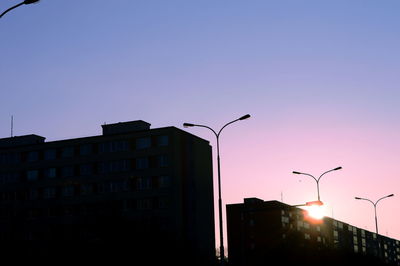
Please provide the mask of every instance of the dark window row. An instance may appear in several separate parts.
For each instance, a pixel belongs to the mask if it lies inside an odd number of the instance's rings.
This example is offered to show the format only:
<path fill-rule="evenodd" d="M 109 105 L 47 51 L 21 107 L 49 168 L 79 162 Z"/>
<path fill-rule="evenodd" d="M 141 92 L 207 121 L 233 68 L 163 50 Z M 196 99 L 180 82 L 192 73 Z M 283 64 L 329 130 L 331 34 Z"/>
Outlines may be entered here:
<path fill-rule="evenodd" d="M 167 209 L 170 204 L 169 198 L 164 196 L 162 197 L 149 197 L 132 199 L 108 201 L 109 202 L 102 202 L 87 204 L 78 204 L 70 206 L 60 206 L 37 208 L 20 209 L 16 210 L 11 208 L 0 208 L 0 219 L 7 219 L 15 217 L 21 217 L 29 219 L 40 218 L 58 217 L 77 216 L 88 216 L 112 214 L 116 212 L 139 211 L 163 209 Z"/>
<path fill-rule="evenodd" d="M 169 155 L 155 155 L 157 156 L 143 157 L 127 160 L 108 161 L 104 162 L 93 163 L 74 165 L 69 165 L 61 167 L 51 167 L 44 169 L 31 169 L 21 174 L 16 172 L 10 173 L 0 173 L 0 184 L 21 182 L 22 181 L 26 181 L 30 182 L 45 179 L 74 177 L 94 175 L 97 174 L 104 174 L 129 171 L 134 170 L 143 170 L 151 168 L 161 168 L 169 166 Z"/>
<path fill-rule="evenodd" d="M 26 152 L 18 153 L 20 152 L 10 152 L 0 153 L 0 165 L 10 165 L 25 162 L 34 162 L 42 160 L 51 160 L 81 156 L 106 153 L 127 151 L 132 150 L 140 150 L 154 147 L 169 146 L 169 137 L 166 135 L 160 135 L 158 136 L 152 136 L 137 138 L 133 140 L 120 140 L 89 144 L 85 144 L 77 146 L 67 146 L 60 148 L 49 149 Z"/>
<path fill-rule="evenodd" d="M 170 176 L 154 176 L 150 177 L 138 177 L 127 180 L 115 181 L 110 181 L 99 183 L 95 183 L 75 184 L 59 186 L 46 187 L 31 189 L 25 191 L 1 192 L 0 195 L 0 200 L 6 201 L 23 200 L 52 199 L 92 195 L 107 193 L 125 192 L 129 191 L 132 192 L 146 190 L 167 188 L 171 186 L 171 180 Z"/>

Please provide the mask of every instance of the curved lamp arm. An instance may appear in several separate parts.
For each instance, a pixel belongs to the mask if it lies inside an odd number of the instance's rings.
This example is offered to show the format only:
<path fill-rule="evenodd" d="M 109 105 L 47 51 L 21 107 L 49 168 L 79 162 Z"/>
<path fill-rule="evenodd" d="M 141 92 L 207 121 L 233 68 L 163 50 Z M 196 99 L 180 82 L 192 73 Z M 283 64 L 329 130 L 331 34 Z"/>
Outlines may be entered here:
<path fill-rule="evenodd" d="M 319 176 L 318 181 L 320 180 L 322 176 L 330 172 L 342 169 L 342 167 L 336 167 L 336 168 L 329 170 L 320 175 L 320 178 Z"/>
<path fill-rule="evenodd" d="M 394 194 L 390 194 L 390 195 L 385 196 L 381 198 L 376 201 L 375 205 L 377 205 L 378 202 L 383 199 L 386 198 L 394 196 Z"/>
<path fill-rule="evenodd" d="M 36 3 L 40 1 L 41 0 L 26 0 L 16 5 L 11 7 L 12 8 L 9 8 L 2 13 L 0 14 L 0 18 L 10 11 L 20 6 L 26 4 L 24 5 Z"/>

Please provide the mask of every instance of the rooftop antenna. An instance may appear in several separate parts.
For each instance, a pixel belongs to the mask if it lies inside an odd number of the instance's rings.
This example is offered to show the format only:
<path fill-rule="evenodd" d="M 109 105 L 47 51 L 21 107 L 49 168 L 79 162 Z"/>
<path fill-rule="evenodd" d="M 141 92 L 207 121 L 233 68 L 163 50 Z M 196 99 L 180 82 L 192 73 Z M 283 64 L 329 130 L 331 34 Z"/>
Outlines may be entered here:
<path fill-rule="evenodd" d="M 283 192 L 281 190 L 281 201 L 283 204 Z"/>
<path fill-rule="evenodd" d="M 13 137 L 13 115 L 11 115 L 11 137 Z"/>

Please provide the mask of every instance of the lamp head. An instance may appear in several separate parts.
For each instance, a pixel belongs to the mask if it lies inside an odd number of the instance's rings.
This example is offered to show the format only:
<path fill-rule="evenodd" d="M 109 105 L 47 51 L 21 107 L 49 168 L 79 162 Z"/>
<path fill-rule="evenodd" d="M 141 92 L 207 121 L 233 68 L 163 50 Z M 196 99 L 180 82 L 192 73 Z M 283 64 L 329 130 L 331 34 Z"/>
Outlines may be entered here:
<path fill-rule="evenodd" d="M 306 202 L 306 206 L 320 206 L 324 205 L 322 201 L 314 201 L 310 202 Z"/>
<path fill-rule="evenodd" d="M 23 3 L 27 5 L 27 4 L 31 4 L 39 2 L 41 0 L 25 0 Z"/>
<path fill-rule="evenodd" d="M 195 125 L 191 123 L 184 123 L 183 125 L 185 128 L 192 127 Z"/>
<path fill-rule="evenodd" d="M 247 114 L 239 118 L 239 120 L 243 120 L 247 119 L 251 117 L 249 114 Z"/>
<path fill-rule="evenodd" d="M 391 197 L 395 195 L 393 194 L 391 194 L 386 197 Z"/>
<path fill-rule="evenodd" d="M 359 197 L 355 197 L 355 199 L 360 200 L 362 199 Z"/>
<path fill-rule="evenodd" d="M 291 173 L 296 174 L 302 174 L 300 172 L 294 171 Z"/>
<path fill-rule="evenodd" d="M 338 170 L 342 169 L 342 167 L 338 167 L 334 169 L 332 170 Z"/>

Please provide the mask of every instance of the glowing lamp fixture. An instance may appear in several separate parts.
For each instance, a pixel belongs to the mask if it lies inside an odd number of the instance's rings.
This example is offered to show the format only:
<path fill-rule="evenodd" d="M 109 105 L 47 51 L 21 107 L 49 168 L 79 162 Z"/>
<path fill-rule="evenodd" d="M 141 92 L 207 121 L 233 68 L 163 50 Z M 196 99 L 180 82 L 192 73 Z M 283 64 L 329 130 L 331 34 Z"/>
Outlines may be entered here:
<path fill-rule="evenodd" d="M 322 206 L 323 204 L 323 202 L 321 201 L 314 201 L 310 202 L 308 202 L 307 201 L 306 206 Z"/>

